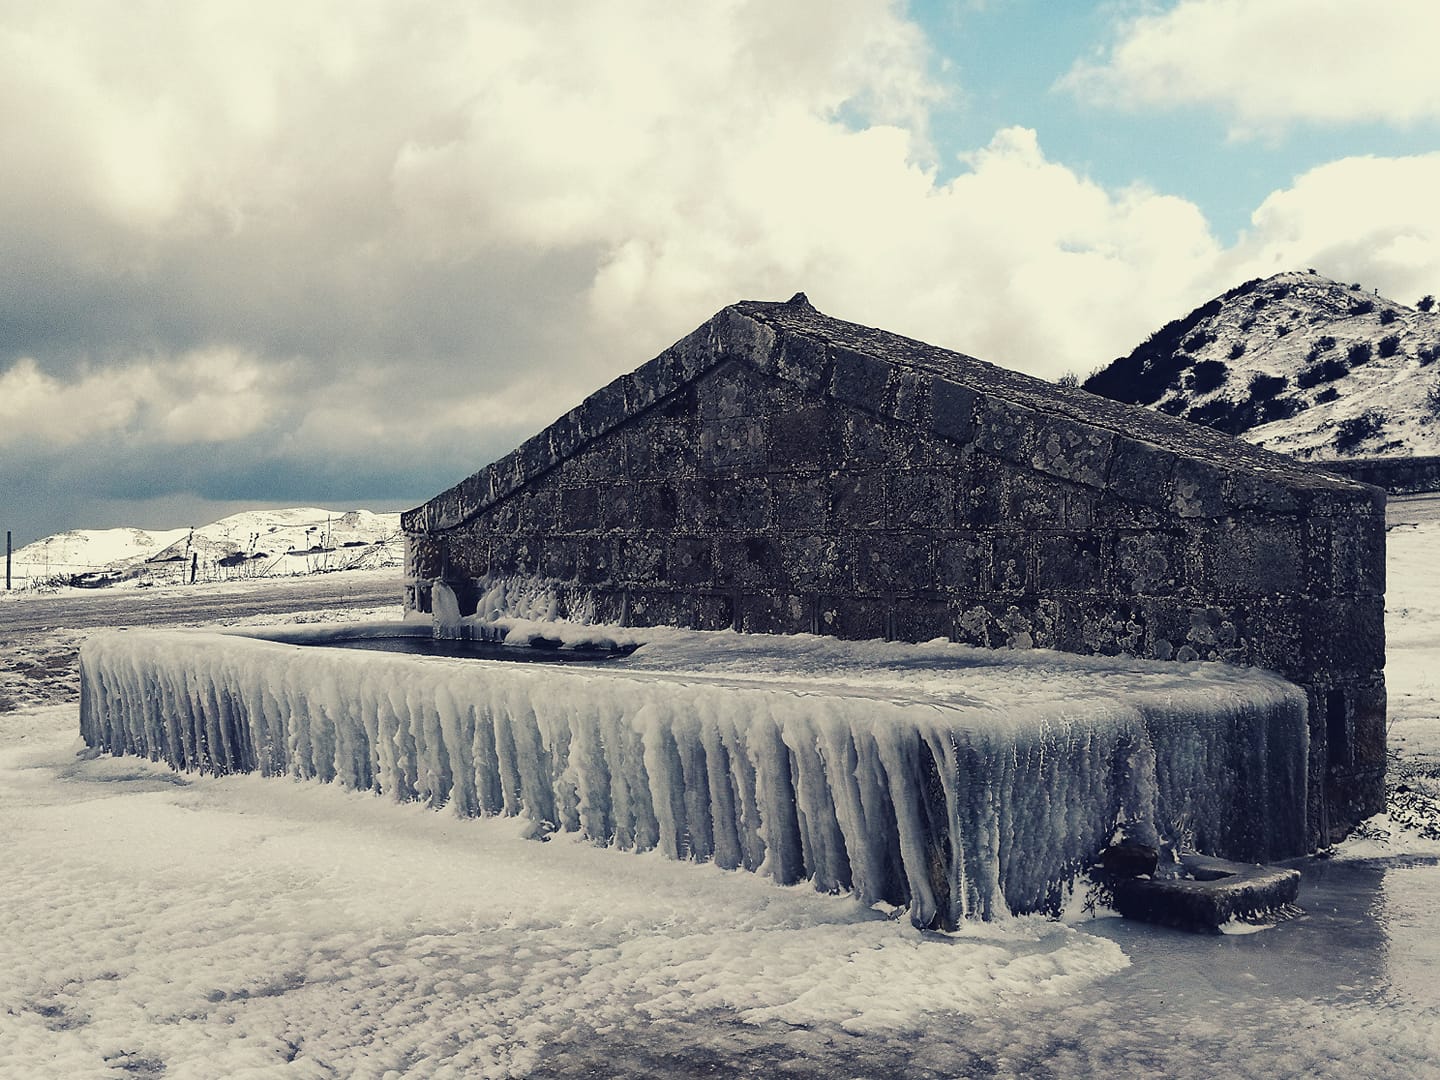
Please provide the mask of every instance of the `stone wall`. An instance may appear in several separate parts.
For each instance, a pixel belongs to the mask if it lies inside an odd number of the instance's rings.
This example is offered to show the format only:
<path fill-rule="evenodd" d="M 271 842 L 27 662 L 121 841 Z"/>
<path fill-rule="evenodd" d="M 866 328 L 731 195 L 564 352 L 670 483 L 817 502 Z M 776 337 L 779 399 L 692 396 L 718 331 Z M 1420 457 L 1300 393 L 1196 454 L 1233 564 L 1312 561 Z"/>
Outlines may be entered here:
<path fill-rule="evenodd" d="M 1313 466 L 1364 483 L 1382 487 L 1389 493 L 1398 495 L 1440 491 L 1440 456 L 1431 455 L 1402 458 L 1363 458 L 1317 462 Z"/>
<path fill-rule="evenodd" d="M 549 580 L 560 598 L 583 599 L 600 619 L 767 633 L 813 632 L 850 638 L 951 639 L 988 647 L 1030 647 L 1183 660 L 1220 660 L 1275 669 L 1307 690 L 1311 717 L 1310 837 L 1317 847 L 1380 808 L 1384 761 L 1383 492 L 1310 470 L 1217 434 L 824 316 L 796 303 L 732 307 L 652 363 L 610 386 L 509 457 L 406 516 L 411 581 L 406 604 L 426 611 L 430 581 L 446 580 L 471 612 L 486 585 L 511 576 Z"/>

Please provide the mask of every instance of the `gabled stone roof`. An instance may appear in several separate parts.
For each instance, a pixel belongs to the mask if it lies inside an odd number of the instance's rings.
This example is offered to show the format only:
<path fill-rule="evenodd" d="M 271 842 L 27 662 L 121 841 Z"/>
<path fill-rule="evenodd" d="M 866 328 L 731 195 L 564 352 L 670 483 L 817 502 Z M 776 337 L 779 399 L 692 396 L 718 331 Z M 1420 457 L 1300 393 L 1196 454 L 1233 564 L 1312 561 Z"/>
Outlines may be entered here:
<path fill-rule="evenodd" d="M 512 452 L 401 517 L 406 532 L 432 532 L 457 526 L 528 484 L 587 446 L 728 360 L 741 362 L 763 373 L 822 394 L 896 424 L 915 425 L 956 443 L 974 443 L 983 451 L 1077 483 L 1110 490 L 1121 498 L 1187 517 L 1212 517 L 1243 508 L 1295 509 L 1312 492 L 1349 495 L 1359 502 L 1383 501 L 1382 491 L 1317 470 L 1205 427 L 1054 384 L 899 335 L 828 317 L 816 310 L 802 293 L 784 303 L 746 301 L 731 305 L 652 360 L 601 389 Z"/>

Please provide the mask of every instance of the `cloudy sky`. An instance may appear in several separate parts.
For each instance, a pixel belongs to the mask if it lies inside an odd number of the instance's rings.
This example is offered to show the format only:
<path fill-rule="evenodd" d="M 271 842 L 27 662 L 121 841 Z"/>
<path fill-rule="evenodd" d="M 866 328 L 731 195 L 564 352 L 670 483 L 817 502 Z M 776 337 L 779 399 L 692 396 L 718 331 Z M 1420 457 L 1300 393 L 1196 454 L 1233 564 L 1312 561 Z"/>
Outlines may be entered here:
<path fill-rule="evenodd" d="M 1308 266 L 1407 302 L 1440 289 L 1440 7 L 1431 0 L 1199 0 L 1052 4 L 1034 0 L 615 0 L 393 0 L 386 2 L 0 0 L 0 522 L 20 543 L 69 527 L 198 525 L 241 507 L 308 504 L 393 510 L 417 504 L 490 460 L 738 298 L 784 299 L 801 288 L 826 313 L 907 333 L 1044 377 L 1093 370 L 1209 296 L 1252 276 Z"/>

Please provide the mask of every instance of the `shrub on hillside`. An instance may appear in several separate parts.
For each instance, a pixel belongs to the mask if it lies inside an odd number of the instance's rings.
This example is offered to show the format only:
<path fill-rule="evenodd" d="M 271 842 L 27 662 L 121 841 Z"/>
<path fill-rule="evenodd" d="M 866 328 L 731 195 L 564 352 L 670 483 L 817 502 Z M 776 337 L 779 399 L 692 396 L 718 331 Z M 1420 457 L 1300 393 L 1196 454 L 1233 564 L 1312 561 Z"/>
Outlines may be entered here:
<path fill-rule="evenodd" d="M 1398 319 L 1398 315 L 1396 311 L 1392 309 L 1385 309 L 1380 316 L 1380 321 L 1381 325 L 1390 325 Z"/>
<path fill-rule="evenodd" d="M 1234 435 L 1239 434 L 1254 425 L 1257 419 L 1257 412 L 1251 402 L 1236 403 L 1224 398 L 1217 398 L 1191 410 L 1186 415 L 1187 420 Z"/>
<path fill-rule="evenodd" d="M 1243 356 L 1247 347 L 1246 342 L 1240 341 L 1233 344 L 1229 352 L 1229 359 L 1236 360 Z"/>
<path fill-rule="evenodd" d="M 1288 418 L 1308 408 L 1308 404 L 1301 399 L 1293 395 L 1286 395 L 1271 398 L 1258 403 L 1256 422 L 1262 424 Z"/>
<path fill-rule="evenodd" d="M 1228 378 L 1228 369 L 1223 362 L 1212 360 L 1207 360 L 1196 363 L 1191 373 L 1190 388 L 1197 394 L 1205 394 L 1219 388 Z"/>
<path fill-rule="evenodd" d="M 1376 309 L 1373 300 L 1367 299 L 1354 305 L 1350 309 L 1350 315 L 1355 316 L 1363 315 L 1371 313 Z"/>
<path fill-rule="evenodd" d="M 1216 335 L 1208 331 L 1197 331 L 1182 342 L 1182 352 L 1193 353 L 1216 341 Z"/>
<path fill-rule="evenodd" d="M 1378 344 L 1378 353 L 1380 357 L 1387 358 L 1395 355 L 1399 348 L 1400 342 L 1400 338 L 1398 334 L 1391 334 L 1380 340 Z"/>
<path fill-rule="evenodd" d="M 1287 324 L 1281 324 L 1276 327 L 1276 337 L 1284 337 L 1290 334 L 1292 330 L 1291 326 Z"/>
<path fill-rule="evenodd" d="M 1419 362 L 1421 366 L 1427 366 L 1438 358 L 1440 358 L 1440 344 L 1419 349 L 1417 354 Z"/>
<path fill-rule="evenodd" d="M 1347 351 L 1346 358 L 1351 367 L 1367 363 L 1372 359 L 1372 347 L 1370 343 L 1361 341 L 1352 344 Z"/>
<path fill-rule="evenodd" d="M 1339 395 L 1338 390 L 1333 386 L 1328 386 L 1317 393 L 1314 400 L 1316 404 L 1323 404 L 1337 399 Z"/>
<path fill-rule="evenodd" d="M 1296 378 L 1296 385 L 1302 389 L 1308 389 L 1325 382 L 1331 382 L 1347 374 L 1349 369 L 1346 361 L 1338 357 L 1330 357 L 1322 361 L 1310 364 L 1299 372 Z"/>
<path fill-rule="evenodd" d="M 1260 400 L 1272 398 L 1282 390 L 1288 383 L 1288 378 L 1282 375 L 1273 375 L 1257 372 L 1251 378 L 1248 385 L 1250 397 L 1255 400 Z"/>
<path fill-rule="evenodd" d="M 1435 304 L 1435 296 L 1428 294 L 1418 301 L 1416 307 L 1423 312 L 1430 312 Z"/>
<path fill-rule="evenodd" d="M 1371 409 L 1357 416 L 1345 419 L 1338 425 L 1335 440 L 1336 448 L 1343 452 L 1353 449 L 1366 439 L 1379 435 L 1385 426 L 1385 415 L 1379 411 Z"/>

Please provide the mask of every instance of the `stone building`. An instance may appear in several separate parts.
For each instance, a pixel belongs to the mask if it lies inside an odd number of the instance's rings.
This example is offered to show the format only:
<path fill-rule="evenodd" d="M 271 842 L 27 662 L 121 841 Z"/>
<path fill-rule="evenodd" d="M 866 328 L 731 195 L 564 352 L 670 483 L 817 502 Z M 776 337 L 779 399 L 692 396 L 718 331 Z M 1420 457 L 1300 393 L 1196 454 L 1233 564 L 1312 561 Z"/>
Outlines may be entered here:
<path fill-rule="evenodd" d="M 508 455 L 407 514 L 407 607 L 429 611 L 431 583 L 445 581 L 466 615 L 499 579 L 534 578 L 604 622 L 919 641 L 942 637 L 988 647 L 1028 647 L 1178 660 L 1219 660 L 1274 669 L 1307 691 L 1310 712 L 1309 837 L 1321 847 L 1382 807 L 1385 728 L 1384 645 L 1384 494 L 1201 427 L 1024 376 L 957 353 L 822 315 L 800 294 L 787 303 L 744 302 L 731 306 L 651 361 L 608 385 Z"/>

